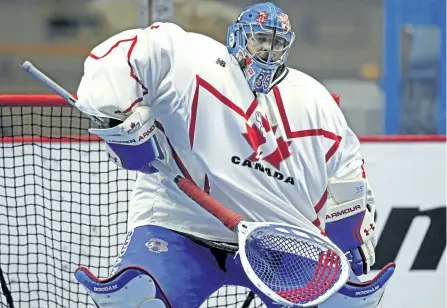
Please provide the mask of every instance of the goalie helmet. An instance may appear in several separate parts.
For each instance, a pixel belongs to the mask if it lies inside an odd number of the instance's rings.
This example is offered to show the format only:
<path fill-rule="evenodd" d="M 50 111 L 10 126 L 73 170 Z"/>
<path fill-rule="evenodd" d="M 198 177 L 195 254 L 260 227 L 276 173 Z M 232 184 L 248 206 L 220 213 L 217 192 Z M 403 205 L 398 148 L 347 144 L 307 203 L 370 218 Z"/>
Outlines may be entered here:
<path fill-rule="evenodd" d="M 282 79 L 286 72 L 284 64 L 289 54 L 295 35 L 291 28 L 289 18 L 280 8 L 269 2 L 254 5 L 249 7 L 242 12 L 234 24 L 228 28 L 227 37 L 227 46 L 229 53 L 233 55 L 238 61 L 244 73 L 250 87 L 253 92 L 264 93 L 268 93 L 273 86 Z"/>

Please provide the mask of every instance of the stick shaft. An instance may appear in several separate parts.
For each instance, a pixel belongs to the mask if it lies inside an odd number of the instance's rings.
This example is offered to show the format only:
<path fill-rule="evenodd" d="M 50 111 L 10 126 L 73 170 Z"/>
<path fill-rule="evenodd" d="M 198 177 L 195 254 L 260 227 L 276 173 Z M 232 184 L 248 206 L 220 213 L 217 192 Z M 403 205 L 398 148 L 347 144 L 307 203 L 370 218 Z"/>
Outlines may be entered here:
<path fill-rule="evenodd" d="M 226 227 L 232 231 L 235 231 L 237 226 L 242 219 L 239 215 L 228 209 L 218 201 L 198 187 L 192 182 L 185 178 L 175 174 L 167 167 L 159 161 L 155 160 L 152 164 L 165 177 L 175 182 L 180 190 L 199 205 L 223 223 Z"/>
<path fill-rule="evenodd" d="M 75 107 L 76 99 L 66 90 L 46 75 L 34 66 L 31 62 L 27 61 L 26 61 L 22 64 L 22 68 L 28 73 L 34 77 L 34 78 L 42 83 L 46 86 L 51 90 L 62 97 Z"/>
<path fill-rule="evenodd" d="M 22 65 L 23 69 L 37 80 L 44 84 L 44 85 L 55 93 L 59 95 L 63 98 L 74 107 L 77 108 L 76 103 L 77 100 L 65 89 L 41 71 L 34 66 L 31 62 L 25 61 Z M 95 122 L 102 127 L 108 127 L 108 123 L 105 120 L 95 116 L 86 115 Z"/>
<path fill-rule="evenodd" d="M 189 197 L 211 214 L 217 218 L 228 228 L 233 231 L 242 219 L 241 217 L 232 211 L 226 208 L 218 201 L 206 193 L 198 187 L 191 181 L 174 173 L 166 166 L 159 161 L 156 160 L 151 163 L 165 177 L 175 182 L 178 187 Z M 77 100 L 66 90 L 38 69 L 33 64 L 28 61 L 25 61 L 22 66 L 24 70 L 30 74 L 36 79 L 44 84 L 54 92 L 62 97 L 70 103 L 73 107 L 77 108 L 76 103 Z M 103 119 L 93 116 L 88 117 L 101 126 L 108 127 L 108 124 Z"/>

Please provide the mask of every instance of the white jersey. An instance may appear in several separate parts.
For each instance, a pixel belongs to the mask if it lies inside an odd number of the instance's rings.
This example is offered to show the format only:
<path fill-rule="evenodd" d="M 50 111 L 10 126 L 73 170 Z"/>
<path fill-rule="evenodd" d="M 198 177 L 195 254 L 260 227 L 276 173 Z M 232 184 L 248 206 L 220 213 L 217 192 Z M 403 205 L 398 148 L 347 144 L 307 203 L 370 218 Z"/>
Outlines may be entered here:
<path fill-rule="evenodd" d="M 157 23 L 146 29 L 129 30 L 114 36 L 93 49 L 85 64 L 85 72 L 78 90 L 78 106 L 82 111 L 98 116 L 125 120 L 136 106 L 149 105 L 159 125 L 158 138 L 164 151 L 165 163 L 175 171 L 192 180 L 195 184 L 248 221 L 282 222 L 324 229 L 327 198 L 327 185 L 330 178 L 350 179 L 364 176 L 362 159 L 359 153 L 359 141 L 348 126 L 339 108 L 328 91 L 319 82 L 299 71 L 289 68 L 287 75 L 267 94 L 253 95 L 236 60 L 228 52 L 225 46 L 205 36 L 186 32 L 176 25 L 168 23 Z M 181 192 L 176 185 L 159 174 L 148 175 L 141 173 L 136 181 L 129 208 L 129 229 L 144 225 L 157 225 L 211 240 L 236 242 L 236 235 L 227 229 L 215 218 Z M 374 203 L 370 190 L 368 203 Z"/>

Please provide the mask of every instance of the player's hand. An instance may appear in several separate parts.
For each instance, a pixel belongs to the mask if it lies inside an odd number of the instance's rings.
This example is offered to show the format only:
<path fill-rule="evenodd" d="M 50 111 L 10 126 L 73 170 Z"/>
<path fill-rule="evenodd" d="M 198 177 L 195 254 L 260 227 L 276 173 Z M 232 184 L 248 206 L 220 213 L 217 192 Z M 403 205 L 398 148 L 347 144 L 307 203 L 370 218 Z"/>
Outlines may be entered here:
<path fill-rule="evenodd" d="M 373 242 L 371 239 L 370 241 L 366 241 L 363 245 L 357 248 L 352 249 L 346 252 L 346 256 L 351 264 L 351 268 L 355 274 L 355 275 L 359 276 L 370 272 L 370 268 L 375 262 L 375 255 Z"/>
<path fill-rule="evenodd" d="M 338 205 L 329 206 L 326 216 L 326 231 L 329 237 L 346 255 L 351 264 L 352 271 L 358 276 L 366 274 L 370 271 L 370 267 L 375 263 L 375 253 L 374 249 L 376 242 L 376 227 L 374 221 L 374 214 L 373 207 L 366 205 L 364 199 L 357 199 Z"/>
<path fill-rule="evenodd" d="M 149 166 L 151 162 L 160 156 L 157 140 L 154 135 L 156 130 L 155 120 L 151 115 L 149 107 L 141 106 L 136 108 L 134 112 L 122 123 L 114 127 L 106 129 L 89 129 L 89 132 L 98 136 L 106 142 L 106 151 L 110 161 L 123 168 L 129 170 L 135 170 L 147 173 L 153 173 L 154 169 Z"/>

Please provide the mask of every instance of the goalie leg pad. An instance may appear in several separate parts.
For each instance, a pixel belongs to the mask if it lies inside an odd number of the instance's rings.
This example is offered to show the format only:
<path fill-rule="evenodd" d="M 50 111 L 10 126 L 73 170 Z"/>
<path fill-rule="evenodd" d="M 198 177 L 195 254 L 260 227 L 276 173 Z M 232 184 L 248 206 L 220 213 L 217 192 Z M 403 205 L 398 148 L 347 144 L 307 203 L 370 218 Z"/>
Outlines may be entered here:
<path fill-rule="evenodd" d="M 336 307 L 351 308 L 376 308 L 381 304 L 386 287 L 387 284 L 394 273 L 395 267 L 395 263 L 390 263 L 382 269 L 373 279 L 365 282 L 348 281 L 339 291 L 322 304 L 317 307 L 322 308 L 332 308 Z"/>
<path fill-rule="evenodd" d="M 142 270 L 152 278 L 155 284 L 159 286 L 169 300 L 170 305 L 165 301 L 166 307 L 184 308 L 199 307 L 210 295 L 224 284 L 226 274 L 220 267 L 218 262 L 209 247 L 201 245 L 187 237 L 171 230 L 161 227 L 148 225 L 138 227 L 130 231 L 124 242 L 115 264 L 111 271 L 111 277 L 115 276 L 126 268 L 137 268 Z M 162 294 L 157 293 L 155 298 L 163 299 Z M 153 304 L 150 300 L 146 305 Z M 143 297 L 147 300 L 151 297 Z M 146 308 L 143 304 L 142 308 Z"/>
<path fill-rule="evenodd" d="M 99 308 L 166 308 L 171 306 L 166 296 L 154 278 L 148 273 L 142 269 L 130 266 L 124 268 L 114 275 L 106 279 L 99 279 L 85 267 L 79 267 L 75 273 L 76 279 L 81 283 Z"/>

